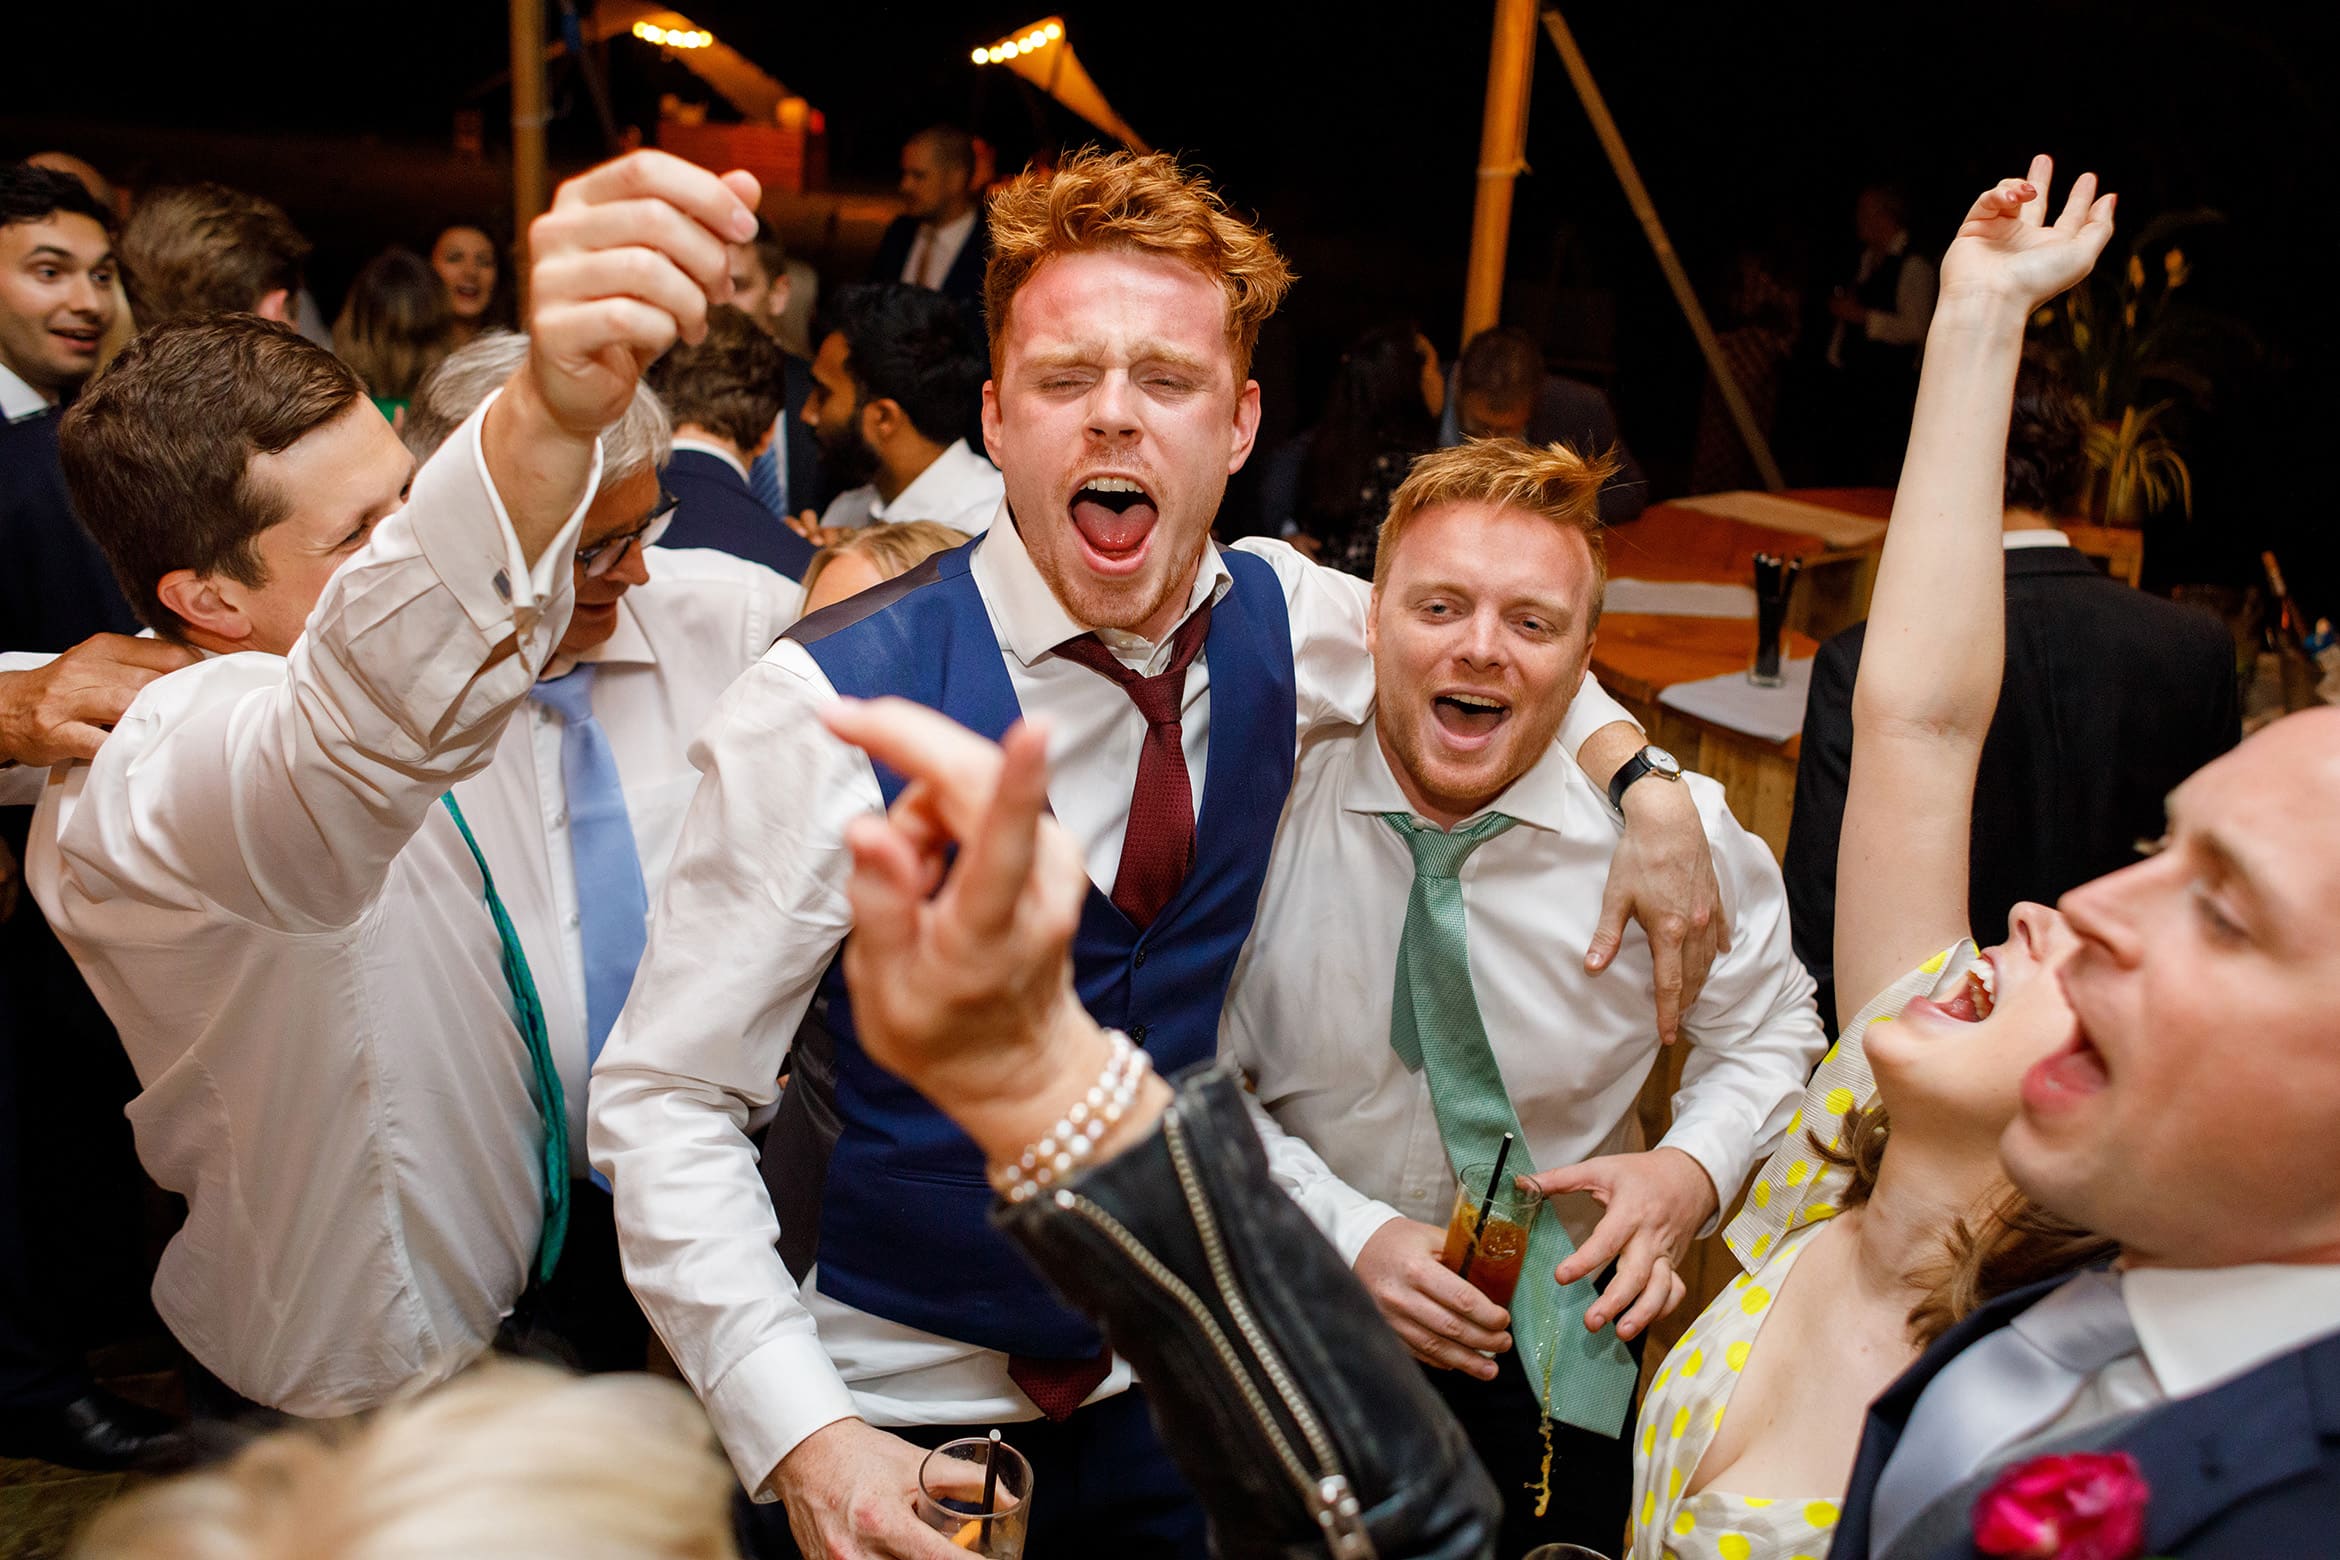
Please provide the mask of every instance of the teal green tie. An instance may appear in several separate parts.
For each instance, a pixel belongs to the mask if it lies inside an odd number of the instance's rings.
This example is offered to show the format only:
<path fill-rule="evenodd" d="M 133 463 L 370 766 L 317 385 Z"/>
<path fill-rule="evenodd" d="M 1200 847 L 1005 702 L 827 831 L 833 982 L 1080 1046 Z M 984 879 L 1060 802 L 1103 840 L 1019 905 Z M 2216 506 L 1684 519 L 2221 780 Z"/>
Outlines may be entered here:
<path fill-rule="evenodd" d="M 567 1231 L 569 1204 L 569 1141 L 562 1085 L 552 1057 L 543 1010 L 519 936 L 497 892 L 486 861 L 452 792 L 442 797 L 480 871 L 485 901 L 500 938 L 502 972 L 514 1003 L 515 1020 L 527 1048 L 536 1084 L 535 1094 L 543 1129 L 543 1219 L 533 1272 L 537 1283 L 549 1282 L 557 1267 Z"/>
<path fill-rule="evenodd" d="M 1472 851 L 1516 822 L 1493 812 L 1449 834 L 1401 813 L 1382 817 L 1408 844 L 1416 870 L 1401 938 L 1392 1009 L 1391 1046 L 1411 1071 L 1425 1072 L 1440 1133 L 1458 1177 L 1465 1164 L 1492 1162 L 1505 1132 L 1514 1135 L 1509 1170 L 1528 1175 L 1536 1167 L 1488 1040 L 1475 996 L 1459 872 Z M 1548 1416 L 1610 1438 L 1621 1434 L 1639 1370 L 1612 1328 L 1588 1333 L 1582 1319 L 1597 1293 L 1590 1277 L 1562 1289 L 1550 1275 L 1576 1248 L 1547 1202 L 1535 1218 L 1512 1310 L 1513 1337 Z"/>

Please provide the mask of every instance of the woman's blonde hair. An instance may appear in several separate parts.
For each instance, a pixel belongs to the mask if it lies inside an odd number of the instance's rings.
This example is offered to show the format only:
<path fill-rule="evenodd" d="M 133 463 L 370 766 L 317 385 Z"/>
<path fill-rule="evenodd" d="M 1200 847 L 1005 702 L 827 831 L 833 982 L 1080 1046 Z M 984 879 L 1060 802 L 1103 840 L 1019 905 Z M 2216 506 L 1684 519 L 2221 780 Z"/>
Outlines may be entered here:
<path fill-rule="evenodd" d="M 1176 259 L 1216 281 L 1226 296 L 1228 338 L 1238 387 L 1246 380 L 1259 329 L 1274 312 L 1295 277 L 1267 234 L 1231 213 L 1210 185 L 1163 153 L 1106 152 L 1092 146 L 1073 153 L 1053 172 L 1029 171 L 1009 184 L 990 204 L 989 225 L 992 249 L 985 276 L 985 306 L 992 363 L 997 369 L 1015 295 L 1043 262 L 1060 256 L 1098 250 L 1124 250 Z"/>
<path fill-rule="evenodd" d="M 281 1430 L 251 1444 L 225 1465 L 148 1486 L 102 1512 L 75 1547 L 76 1560 L 387 1560 L 440 1555 L 590 1560 L 735 1560 L 730 1500 L 736 1486 L 697 1404 L 680 1385 L 645 1375 L 573 1377 L 547 1366 L 497 1361 L 358 1424 Z"/>
<path fill-rule="evenodd" d="M 864 557 L 879 571 L 882 579 L 895 578 L 929 557 L 969 542 L 969 535 L 939 521 L 919 521 L 882 523 L 857 530 L 845 540 L 820 549 L 808 564 L 800 584 L 809 599 L 821 573 L 835 560 L 850 553 Z"/>
<path fill-rule="evenodd" d="M 2115 1253 L 2116 1244 L 2046 1212 L 2012 1185 L 2001 1188 L 1977 1223 L 1958 1218 L 1945 1233 L 1940 1260 L 1922 1275 L 1929 1286 L 1907 1317 L 1911 1334 L 1921 1350 L 1988 1301 L 2015 1290 L 2086 1267 Z M 1861 1207 L 1873 1195 L 1890 1135 L 1889 1119 L 1882 1103 L 1846 1113 L 1840 1138 L 1828 1143 L 1813 1129 L 1807 1139 L 1822 1159 L 1849 1171 L 1849 1184 L 1841 1198 L 1843 1208 Z"/>

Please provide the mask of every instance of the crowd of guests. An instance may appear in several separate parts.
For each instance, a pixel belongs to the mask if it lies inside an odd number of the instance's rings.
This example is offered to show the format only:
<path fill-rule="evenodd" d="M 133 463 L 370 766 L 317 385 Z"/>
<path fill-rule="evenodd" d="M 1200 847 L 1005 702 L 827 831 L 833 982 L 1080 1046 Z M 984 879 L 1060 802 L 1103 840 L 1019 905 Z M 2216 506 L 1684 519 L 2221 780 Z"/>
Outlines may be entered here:
<path fill-rule="evenodd" d="M 2340 838 L 2318 786 L 2340 778 L 2340 721 L 2295 716 L 2234 751 L 2233 681 L 2191 619 L 2137 617 L 2076 577 L 2051 631 L 2017 605 L 2074 469 L 2068 400 L 2021 360 L 2026 321 L 2096 262 L 2115 207 L 2084 174 L 2056 209 L 2046 159 L 1978 199 L 1936 271 L 1883 229 L 1842 334 L 1894 348 L 1909 303 L 1927 348 L 1868 629 L 1830 649 L 1787 873 L 1590 675 L 1611 528 L 1647 501 L 1606 399 L 1504 328 L 1469 341 L 1450 373 L 1409 322 L 1359 340 L 1316 427 L 1272 460 L 1285 535 L 1213 542 L 1228 475 L 1260 454 L 1252 350 L 1293 279 L 1273 241 L 1167 156 L 1083 152 L 988 197 L 969 138 L 937 128 L 903 150 L 905 204 L 868 280 L 822 297 L 803 356 L 782 339 L 798 283 L 746 177 L 640 152 L 571 179 L 529 233 L 526 331 L 507 330 L 511 276 L 480 228 L 379 257 L 354 282 L 326 346 L 300 331 L 306 245 L 280 210 L 217 185 L 147 193 L 126 222 L 70 172 L 0 168 L 0 516 L 42 562 L 0 663 L 0 800 L 29 805 L 18 915 L 51 927 L 135 1071 L 138 1159 L 187 1208 L 152 1285 L 199 1420 L 285 1425 L 223 1464 L 137 1493 L 88 1532 L 89 1555 L 579 1552 L 945 1559 L 911 1499 L 927 1449 L 997 1426 L 1034 1469 L 1030 1555 L 1518 1557 L 1551 1542 L 1637 1557 L 2327 1554 L 2340 1483 L 2340 1173 L 2331 1154 Z M 21 1265 L 0 1295 L 0 1450 L 115 1466 L 179 1456 L 180 1431 L 105 1393 L 39 1325 Z M 1447 1259 L 1450 1209 L 1507 1183 L 1528 1201 L 1520 1283 L 1502 1305 Z M 2082 650 L 2190 690 L 2159 727 L 2022 693 Z M 1690 1244 L 1719 1228 L 1741 1269 L 1660 1363 L 1646 1336 L 1687 1298 Z M 1665 1135 L 1648 1143 L 1635 1102 L 1669 1044 L 1684 1048 Z M 2140 863 L 2063 831 L 2151 831 L 2170 785 L 2167 839 Z M 0 1217 L 39 1184 L 0 1140 Z M 17 1093 L 0 1044 L 0 1122 L 48 1105 Z M 554 1357 L 585 1381 L 483 1358 Z"/>

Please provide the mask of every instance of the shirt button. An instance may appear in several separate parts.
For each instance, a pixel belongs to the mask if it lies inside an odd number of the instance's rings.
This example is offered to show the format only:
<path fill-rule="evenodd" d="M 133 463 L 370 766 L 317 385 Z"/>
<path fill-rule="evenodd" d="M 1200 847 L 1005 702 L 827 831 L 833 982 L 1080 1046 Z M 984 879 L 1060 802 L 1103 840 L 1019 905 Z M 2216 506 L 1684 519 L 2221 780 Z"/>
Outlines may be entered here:
<path fill-rule="evenodd" d="M 1149 1033 L 1149 1026 L 1141 1023 L 1132 1027 L 1128 1032 L 1131 1039 L 1134 1043 L 1141 1046 L 1145 1044 Z"/>
<path fill-rule="evenodd" d="M 1142 968 L 1147 960 L 1147 949 L 1140 945 L 1135 951 L 1132 957 L 1133 968 Z"/>
<path fill-rule="evenodd" d="M 539 724 L 545 724 L 551 722 L 554 717 L 554 711 L 548 706 L 540 704 L 537 708 L 536 715 Z"/>
<path fill-rule="evenodd" d="M 573 930 L 578 929 L 581 925 L 581 915 L 577 912 L 571 912 L 567 917 L 567 926 Z"/>
<path fill-rule="evenodd" d="M 568 823 L 568 814 L 564 810 L 552 818 L 552 827 L 556 829 L 566 828 Z"/>
<path fill-rule="evenodd" d="M 508 571 L 500 568 L 493 577 L 492 583 L 499 597 L 508 604 L 512 598 L 511 582 Z"/>

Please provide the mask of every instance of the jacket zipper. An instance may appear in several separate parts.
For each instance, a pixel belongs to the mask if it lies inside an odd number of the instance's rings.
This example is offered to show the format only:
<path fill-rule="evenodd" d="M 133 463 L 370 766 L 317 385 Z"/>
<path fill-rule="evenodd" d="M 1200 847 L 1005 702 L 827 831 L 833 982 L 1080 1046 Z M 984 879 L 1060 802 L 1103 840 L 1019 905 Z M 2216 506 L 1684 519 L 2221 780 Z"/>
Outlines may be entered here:
<path fill-rule="evenodd" d="M 1085 1197 L 1061 1189 L 1054 1199 L 1060 1209 L 1079 1213 L 1184 1310 L 1217 1355 L 1319 1527 L 1332 1560 L 1376 1560 L 1376 1551 L 1365 1528 L 1359 1503 L 1320 1421 L 1297 1389 L 1237 1290 L 1216 1222 L 1198 1186 L 1176 1111 L 1164 1116 L 1165 1134 L 1186 1204 L 1202 1238 L 1214 1282 L 1244 1338 L 1307 1442 L 1320 1472 L 1311 1474 L 1280 1428 L 1239 1353 L 1198 1296 L 1104 1209 Z"/>

